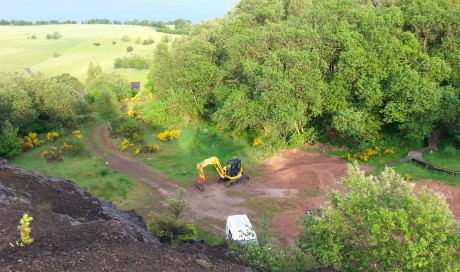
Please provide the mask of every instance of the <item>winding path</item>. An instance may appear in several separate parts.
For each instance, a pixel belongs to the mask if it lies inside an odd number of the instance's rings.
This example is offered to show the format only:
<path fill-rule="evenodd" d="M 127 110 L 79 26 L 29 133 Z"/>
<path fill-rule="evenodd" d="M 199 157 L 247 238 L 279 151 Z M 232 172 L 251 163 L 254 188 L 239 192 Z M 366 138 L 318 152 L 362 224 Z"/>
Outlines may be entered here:
<path fill-rule="evenodd" d="M 109 168 L 128 175 L 139 182 L 148 186 L 151 190 L 150 194 L 152 197 L 149 207 L 165 211 L 167 208 L 167 198 L 175 195 L 178 185 L 161 173 L 155 171 L 147 167 L 142 163 L 128 156 L 124 153 L 120 151 L 111 143 L 108 133 L 108 124 L 105 123 L 92 128 L 89 134 L 89 138 L 90 148 L 100 157 L 107 162 Z M 185 218 L 200 226 L 222 231 L 225 226 L 225 221 L 227 216 L 233 214 L 246 213 L 250 212 L 246 208 L 239 205 L 246 200 L 243 196 L 236 194 L 228 194 L 224 184 L 214 184 L 208 183 L 204 193 L 199 192 L 193 185 L 186 187 L 187 193 L 187 198 L 191 204 L 189 208 L 186 212 Z M 97 139 L 102 139 L 99 145 Z M 158 203 L 162 206 L 158 208 Z"/>
<path fill-rule="evenodd" d="M 429 143 L 428 147 L 413 151 L 410 151 L 407 156 L 401 159 L 390 162 L 385 165 L 387 166 L 391 166 L 402 163 L 410 161 L 414 161 L 419 163 L 423 165 L 427 168 L 455 175 L 460 174 L 460 171 L 456 171 L 448 169 L 437 167 L 433 165 L 426 161 L 423 157 L 423 152 L 435 150 L 437 149 L 437 134 L 434 130 L 430 135 L 429 139 Z"/>

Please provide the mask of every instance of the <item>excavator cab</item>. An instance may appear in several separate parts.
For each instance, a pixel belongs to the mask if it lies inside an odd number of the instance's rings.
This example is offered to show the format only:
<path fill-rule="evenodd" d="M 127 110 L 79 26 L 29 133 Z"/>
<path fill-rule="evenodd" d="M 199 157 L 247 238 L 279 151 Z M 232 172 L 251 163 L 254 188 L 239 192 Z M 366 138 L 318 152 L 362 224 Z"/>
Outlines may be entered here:
<path fill-rule="evenodd" d="M 225 166 L 227 176 L 232 177 L 234 177 L 240 174 L 241 170 L 241 159 L 237 158 L 236 159 L 232 159 L 227 161 L 226 168 Z"/>

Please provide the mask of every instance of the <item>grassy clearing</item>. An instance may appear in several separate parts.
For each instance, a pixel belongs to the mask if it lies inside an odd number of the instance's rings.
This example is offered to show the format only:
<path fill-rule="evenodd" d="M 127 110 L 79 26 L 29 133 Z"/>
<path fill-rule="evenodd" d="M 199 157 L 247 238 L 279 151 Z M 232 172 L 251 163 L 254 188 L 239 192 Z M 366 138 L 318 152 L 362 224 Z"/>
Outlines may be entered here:
<path fill-rule="evenodd" d="M 229 139 L 209 134 L 206 130 L 194 125 L 189 125 L 183 129 L 179 138 L 164 142 L 159 141 L 156 135 L 162 131 L 151 128 L 146 129 L 143 133 L 143 138 L 147 144 L 156 144 L 160 146 L 160 152 L 146 156 L 143 161 L 146 165 L 164 173 L 173 180 L 177 181 L 180 185 L 189 185 L 194 183 L 198 179 L 198 175 L 196 165 L 205 159 L 216 155 L 224 166 L 228 159 L 238 157 L 242 159 L 245 170 L 245 174 L 252 176 L 257 173 L 252 171 L 251 167 L 257 163 L 251 155 L 251 146 L 239 144 Z M 213 166 L 205 168 L 206 178 L 210 180 L 217 178 L 217 174 Z"/>
<path fill-rule="evenodd" d="M 126 210 L 141 206 L 148 202 L 148 190 L 142 185 L 137 183 L 128 176 L 109 169 L 106 166 L 104 161 L 93 154 L 85 148 L 80 155 L 73 157 L 66 157 L 63 161 L 47 162 L 40 154 L 52 146 L 60 146 L 66 141 L 71 139 L 71 136 L 67 136 L 52 143 L 47 143 L 33 150 L 21 154 L 11 159 L 12 163 L 22 168 L 41 174 L 51 176 L 55 176 L 75 181 L 77 184 L 99 198 L 110 201 L 115 204 L 120 208 Z M 88 130 L 83 130 L 83 136 L 84 146 L 88 146 L 85 139 L 88 139 Z"/>
<path fill-rule="evenodd" d="M 454 170 L 460 171 L 460 149 L 456 149 L 457 154 L 452 154 L 448 152 L 448 148 L 455 148 L 450 141 L 445 141 L 439 143 L 436 151 L 428 152 L 424 152 L 423 156 L 428 162 L 436 166 L 449 169 Z"/>
<path fill-rule="evenodd" d="M 111 25 L 41 25 L 37 26 L 0 26 L 0 70 L 15 71 L 21 71 L 25 67 L 29 67 L 35 72 L 41 72 L 50 77 L 64 73 L 68 73 L 76 77 L 83 82 L 86 78 L 86 71 L 90 62 L 99 63 L 105 72 L 115 71 L 128 77 L 129 81 L 139 81 L 145 84 L 148 70 L 113 69 L 114 59 L 127 55 L 126 48 L 131 45 L 134 49 L 132 53 L 151 59 L 154 48 L 165 34 L 157 32 L 151 28 L 139 26 Z M 52 34 L 55 30 L 64 36 L 58 40 L 45 39 L 47 34 Z M 150 36 L 156 43 L 150 45 L 136 44 L 136 39 L 147 40 Z M 128 35 L 130 42 L 120 41 L 123 35 Z M 34 34 L 38 39 L 26 39 Z M 54 57 L 54 53 L 59 53 L 60 57 Z M 101 43 L 96 47 L 94 43 Z"/>

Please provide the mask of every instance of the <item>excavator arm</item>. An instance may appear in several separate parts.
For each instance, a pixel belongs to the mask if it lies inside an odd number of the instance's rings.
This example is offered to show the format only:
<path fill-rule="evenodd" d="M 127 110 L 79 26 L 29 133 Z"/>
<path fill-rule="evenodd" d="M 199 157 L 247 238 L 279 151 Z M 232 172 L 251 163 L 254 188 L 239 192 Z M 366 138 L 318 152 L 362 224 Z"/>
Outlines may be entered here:
<path fill-rule="evenodd" d="M 203 184 L 205 180 L 205 178 L 203 168 L 204 168 L 209 165 L 214 165 L 216 170 L 221 178 L 225 178 L 225 170 L 222 166 L 218 158 L 214 156 L 213 157 L 206 159 L 203 161 L 197 164 L 197 168 L 199 173 L 200 178 L 198 182 L 201 184 Z"/>

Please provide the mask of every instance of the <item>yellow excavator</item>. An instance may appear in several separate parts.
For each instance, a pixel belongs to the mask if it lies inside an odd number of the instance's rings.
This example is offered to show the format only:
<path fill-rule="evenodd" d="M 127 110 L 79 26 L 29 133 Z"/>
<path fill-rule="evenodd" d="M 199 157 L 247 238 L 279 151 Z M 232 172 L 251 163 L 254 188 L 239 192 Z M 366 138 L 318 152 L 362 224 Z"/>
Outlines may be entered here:
<path fill-rule="evenodd" d="M 238 158 L 229 160 L 223 168 L 219 160 L 216 156 L 207 159 L 197 164 L 197 168 L 199 173 L 200 179 L 195 184 L 196 188 L 201 191 L 205 190 L 204 184 L 205 180 L 204 172 L 203 170 L 206 166 L 210 165 L 214 165 L 216 170 L 218 173 L 221 181 L 226 181 L 226 187 L 232 187 L 240 183 L 248 182 L 251 179 L 247 176 L 243 176 L 243 169 L 241 163 L 241 159 Z"/>

